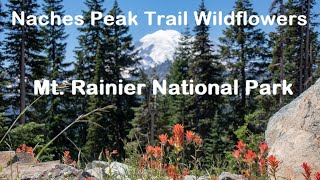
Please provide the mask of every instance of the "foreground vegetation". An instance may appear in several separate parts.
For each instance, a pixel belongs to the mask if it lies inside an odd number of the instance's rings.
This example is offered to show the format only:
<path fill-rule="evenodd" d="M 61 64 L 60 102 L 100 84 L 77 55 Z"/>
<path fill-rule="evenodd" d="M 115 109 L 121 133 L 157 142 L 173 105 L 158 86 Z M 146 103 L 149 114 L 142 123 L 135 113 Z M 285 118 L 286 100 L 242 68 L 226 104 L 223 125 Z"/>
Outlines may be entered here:
<path fill-rule="evenodd" d="M 230 152 L 230 159 L 219 159 L 223 162 L 218 164 L 218 159 L 212 163 L 210 168 L 205 168 L 199 159 L 204 158 L 203 149 L 203 139 L 193 131 L 185 130 L 182 124 L 174 125 L 170 134 L 162 134 L 158 136 L 158 145 L 155 146 L 147 145 L 144 150 L 139 143 L 133 142 L 129 142 L 125 144 L 126 153 L 126 158 L 123 163 L 127 166 L 125 174 L 115 174 L 110 170 L 106 179 L 122 178 L 137 179 L 163 179 L 170 178 L 174 180 L 182 180 L 185 176 L 190 175 L 206 177 L 208 179 L 216 180 L 220 173 L 227 171 L 240 175 L 249 180 L 278 179 L 277 173 L 281 167 L 281 163 L 276 156 L 268 154 L 268 145 L 263 142 L 255 145 L 251 150 L 248 145 L 241 141 L 238 141 L 234 148 L 233 152 Z M 25 143 L 15 149 L 17 158 L 22 157 L 24 161 L 36 163 L 40 162 L 38 158 L 41 151 L 38 147 L 28 147 Z M 61 163 L 80 169 L 84 168 L 87 162 L 81 162 L 81 159 L 73 160 L 70 151 L 64 151 L 61 159 Z M 97 160 L 106 162 L 109 167 L 117 158 L 118 154 L 118 150 L 105 149 L 101 151 Z M 306 180 L 320 180 L 320 172 L 314 172 L 311 166 L 304 162 L 301 166 L 301 173 Z M 71 175 L 65 174 L 65 179 L 72 179 Z M 78 156 L 83 156 L 80 151 Z M 87 180 L 93 179 L 88 176 Z M 194 154 L 189 156 L 186 154 Z M 35 151 L 38 151 L 37 156 Z M 16 173 L 21 175 L 21 173 Z"/>

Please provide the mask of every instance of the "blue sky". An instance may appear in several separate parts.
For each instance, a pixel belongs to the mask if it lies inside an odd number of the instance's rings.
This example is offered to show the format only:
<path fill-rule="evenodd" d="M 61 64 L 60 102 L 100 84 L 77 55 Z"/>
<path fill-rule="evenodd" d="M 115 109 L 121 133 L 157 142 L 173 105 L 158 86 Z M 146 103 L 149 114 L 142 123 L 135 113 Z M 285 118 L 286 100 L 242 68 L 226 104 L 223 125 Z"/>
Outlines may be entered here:
<path fill-rule="evenodd" d="M 190 16 L 198 7 L 201 0 L 117 0 L 120 6 L 124 13 L 131 11 L 136 14 L 137 14 L 140 22 L 146 22 L 146 15 L 143 15 L 144 11 L 157 11 L 158 14 L 162 14 L 167 15 L 171 14 L 176 15 L 180 11 L 188 11 Z M 141 23 L 137 26 L 131 26 L 130 31 L 136 41 L 146 34 L 148 34 L 160 29 L 174 29 L 180 31 L 184 29 L 184 26 L 155 26 L 149 26 L 145 24 Z M 232 9 L 235 1 L 229 0 L 221 1 L 223 0 L 205 0 L 205 3 L 208 9 L 212 11 L 222 11 L 225 13 L 229 13 Z M 64 1 L 65 11 L 66 9 L 66 14 L 72 15 L 76 15 L 81 14 L 81 9 L 86 9 L 86 8 L 82 0 L 77 3 L 73 1 Z M 255 9 L 259 14 L 263 14 L 267 15 L 271 1 L 272 0 L 252 0 Z M 222 31 L 226 27 L 222 26 L 211 27 L 212 36 L 215 40 L 215 37 L 220 36 Z M 106 0 L 104 4 L 108 11 L 111 8 L 114 1 L 112 0 Z M 76 27 L 68 27 L 67 30 L 71 34 L 76 35 Z M 264 27 L 266 31 L 270 31 L 272 28 L 268 27 Z M 190 28 L 194 25 L 189 17 L 190 23 Z"/>
<path fill-rule="evenodd" d="M 138 15 L 139 25 L 130 27 L 130 33 L 133 35 L 134 41 L 138 41 L 142 37 L 147 34 L 152 33 L 160 29 L 174 29 L 182 32 L 185 28 L 185 26 L 165 26 L 167 25 L 157 26 L 158 25 L 149 26 L 145 23 L 146 21 L 146 15 L 143 15 L 144 11 L 155 11 L 159 14 L 169 15 L 170 14 L 176 15 L 180 11 L 188 11 L 190 17 L 193 13 L 193 11 L 197 10 L 201 0 L 117 0 L 120 6 L 124 13 L 130 11 Z M 233 8 L 235 0 L 204 0 L 206 5 L 207 9 L 213 11 L 222 11 L 225 13 L 229 13 Z M 78 27 L 74 25 L 75 26 L 67 26 L 66 31 L 69 35 L 67 42 L 68 42 L 67 51 L 67 61 L 73 61 L 74 57 L 73 49 L 78 45 L 77 38 L 79 34 L 77 30 Z M 77 15 L 81 15 L 81 10 L 85 10 L 84 0 L 64 0 L 65 14 L 74 16 Z M 262 15 L 269 15 L 269 8 L 272 0 L 251 0 L 255 11 Z M 227 27 L 224 26 L 211 26 L 211 39 L 216 42 L 218 42 L 218 38 L 222 35 L 222 31 Z M 113 4 L 114 0 L 106 0 L 104 5 L 107 10 L 110 10 Z M 266 26 L 268 27 L 263 26 L 262 29 L 266 32 L 272 31 L 274 27 Z M 192 29 L 194 25 L 191 18 L 189 18 L 189 25 Z M 7 0 L 1 0 L 4 5 Z M 41 3 L 42 0 L 37 0 Z"/>
<path fill-rule="evenodd" d="M 155 11 L 159 14 L 163 14 L 167 15 L 171 14 L 176 15 L 180 11 L 188 11 L 189 15 L 192 15 L 193 11 L 197 10 L 200 4 L 200 0 L 118 0 L 119 5 L 124 13 L 131 11 L 139 16 L 139 22 L 147 22 L 146 17 L 143 13 L 146 11 Z M 185 26 L 165 26 L 167 25 L 159 26 L 156 25 L 152 26 L 148 26 L 147 24 L 139 23 L 139 26 L 130 26 L 130 33 L 133 35 L 134 41 L 138 41 L 142 37 L 147 34 L 152 33 L 160 29 L 174 29 L 182 32 L 185 28 Z M 226 13 L 231 12 L 235 2 L 234 0 L 205 0 L 205 3 L 208 9 L 212 11 L 222 11 Z M 87 9 L 82 1 L 65 0 L 64 3 L 66 14 L 72 15 L 76 15 L 81 14 L 81 9 Z M 68 42 L 67 59 L 73 59 L 73 54 L 72 49 L 78 45 L 76 39 L 78 35 L 76 26 L 71 26 L 66 29 L 69 34 L 70 34 Z M 261 14 L 268 14 L 269 7 L 272 0 L 252 0 L 255 10 Z M 221 36 L 224 26 L 211 26 L 211 38 L 215 41 L 217 41 L 218 37 Z M 113 4 L 114 0 L 106 0 L 104 4 L 107 10 L 111 9 Z M 272 30 L 272 27 L 263 27 L 267 31 Z M 190 22 L 189 26 L 193 28 L 194 24 L 191 22 L 191 18 L 189 18 Z"/>

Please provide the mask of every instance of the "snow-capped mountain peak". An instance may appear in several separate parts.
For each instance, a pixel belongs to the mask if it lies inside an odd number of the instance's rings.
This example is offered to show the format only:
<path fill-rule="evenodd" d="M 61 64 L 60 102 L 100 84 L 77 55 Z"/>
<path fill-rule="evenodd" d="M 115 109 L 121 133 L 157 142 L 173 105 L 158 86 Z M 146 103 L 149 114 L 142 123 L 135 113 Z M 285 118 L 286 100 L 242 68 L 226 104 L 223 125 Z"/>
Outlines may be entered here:
<path fill-rule="evenodd" d="M 136 50 L 138 50 L 139 54 L 142 59 L 140 63 L 143 69 L 148 69 L 153 68 L 164 63 L 168 61 L 172 62 L 174 56 L 175 50 L 178 45 L 181 34 L 180 32 L 173 30 L 159 30 L 151 34 L 148 34 L 143 37 L 137 42 L 136 46 Z"/>

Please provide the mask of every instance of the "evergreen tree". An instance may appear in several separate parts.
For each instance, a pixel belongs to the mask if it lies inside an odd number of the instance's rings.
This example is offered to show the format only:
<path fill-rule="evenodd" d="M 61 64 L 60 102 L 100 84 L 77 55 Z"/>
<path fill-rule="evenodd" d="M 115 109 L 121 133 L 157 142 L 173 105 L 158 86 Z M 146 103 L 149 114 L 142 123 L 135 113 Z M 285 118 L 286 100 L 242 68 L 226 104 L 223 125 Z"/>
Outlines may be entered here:
<path fill-rule="evenodd" d="M 223 79 L 224 66 L 222 64 L 213 49 L 214 46 L 209 38 L 209 27 L 202 21 L 200 25 L 195 26 L 194 30 L 195 34 L 195 38 L 193 42 L 193 51 L 192 49 L 193 57 L 190 63 L 189 69 L 190 77 L 194 80 L 194 84 L 198 84 L 202 83 L 205 84 L 214 83 L 221 84 Z M 216 128 L 223 125 L 219 124 L 218 126 L 214 125 L 214 119 L 217 114 L 220 115 L 221 111 L 221 104 L 222 100 L 221 96 L 217 95 L 210 95 L 207 94 L 203 95 L 194 95 L 192 98 L 192 102 L 190 107 L 190 111 L 193 125 L 195 131 L 199 133 L 203 138 L 205 140 L 204 144 L 208 144 L 205 146 L 203 151 L 206 153 L 205 157 L 209 157 L 209 154 L 215 154 L 223 153 L 218 151 L 217 146 L 219 144 L 210 144 L 209 140 L 211 131 L 215 131 L 220 132 Z M 206 8 L 203 1 L 202 2 L 198 11 L 199 12 L 207 12 Z"/>
<path fill-rule="evenodd" d="M 143 93 L 138 99 L 140 99 L 140 106 L 133 108 L 134 112 L 134 119 L 129 123 L 132 125 L 132 129 L 130 131 L 128 136 L 130 139 L 134 139 L 138 141 L 142 144 L 155 144 L 154 139 L 155 141 L 155 136 L 161 133 L 165 132 L 166 124 L 161 124 L 159 120 L 160 120 L 159 113 L 160 113 L 158 95 L 152 95 L 152 79 L 156 79 L 154 75 L 153 78 L 151 78 L 141 70 L 139 76 L 138 83 L 142 83 L 146 84 L 146 88 L 144 88 Z"/>
<path fill-rule="evenodd" d="M 169 84 L 181 84 L 183 80 L 190 80 L 189 69 L 190 71 L 189 64 L 192 59 L 192 37 L 188 28 L 182 35 L 179 42 L 178 47 L 175 53 L 174 57 L 174 61 L 170 69 L 169 74 L 167 78 Z M 181 123 L 186 127 L 184 128 L 190 129 L 192 125 L 189 123 L 192 123 L 189 116 L 189 110 L 188 105 L 191 103 L 192 99 L 190 96 L 180 95 L 171 96 L 170 94 L 165 97 L 167 100 L 165 106 L 167 109 L 164 117 L 163 118 L 171 121 L 170 124 L 171 126 L 177 123 Z"/>
<path fill-rule="evenodd" d="M 26 104 L 31 103 L 36 98 L 33 94 L 33 81 L 47 77 L 47 62 L 42 55 L 43 49 L 43 40 L 40 31 L 37 26 L 31 26 L 21 25 L 18 23 L 13 26 L 10 20 L 6 25 L 7 29 L 7 35 L 4 42 L 6 49 L 5 48 L 6 59 L 8 62 L 8 75 L 12 89 L 10 89 L 10 103 L 13 113 L 11 116 L 15 117 L 25 108 Z M 16 11 L 18 13 L 24 11 L 26 16 L 31 15 L 37 15 L 38 3 L 34 0 L 22 0 L 24 1 L 9 0 L 7 4 L 8 10 L 10 12 Z M 34 121 L 42 121 L 46 110 L 46 102 L 42 100 L 37 102 L 33 107 L 35 108 L 26 113 L 27 119 Z M 20 120 L 20 124 L 24 124 L 26 119 L 23 115 Z M 10 19 L 12 15 L 10 15 Z"/>
<path fill-rule="evenodd" d="M 0 110 L 3 104 L 4 106 L 3 101 L 3 90 L 5 79 L 5 73 L 4 63 L 5 59 L 2 51 L 3 47 L 3 43 L 4 42 L 0 41 L 0 88 Z M 4 29 L 5 28 L 3 28 L 5 24 L 4 19 L 6 16 L 5 12 L 4 11 L 1 2 L 0 4 L 0 33 L 2 37 Z M 1 113 L 1 109 L 0 111 Z"/>
<path fill-rule="evenodd" d="M 299 72 L 299 94 L 311 86 L 314 82 L 315 69 L 316 63 L 315 65 L 315 60 L 319 51 L 319 43 L 318 34 L 314 28 L 320 24 L 315 20 L 318 18 L 319 14 L 313 12 L 314 7 L 317 7 L 316 0 L 304 0 L 302 1 L 288 1 L 288 10 L 291 6 L 293 9 L 300 10 L 300 14 L 306 15 L 308 24 L 306 26 L 302 26 L 298 29 L 300 29 L 300 42 L 299 47 L 300 45 Z"/>
<path fill-rule="evenodd" d="M 270 33 L 271 45 L 273 52 L 273 58 L 270 67 L 272 74 L 272 78 L 274 82 L 279 82 L 281 78 L 280 73 L 281 68 L 279 66 L 279 52 L 283 52 L 283 73 L 284 79 L 293 84 L 293 91 L 295 95 L 291 97 L 286 97 L 284 103 L 287 103 L 296 97 L 312 84 L 315 78 L 316 70 L 318 66 L 315 60 L 319 51 L 319 46 L 318 33 L 314 29 L 317 25 L 314 18 L 318 16 L 312 12 L 313 7 L 315 7 L 315 1 L 299 1 L 288 0 L 283 6 L 283 15 L 306 15 L 309 22 L 307 26 L 299 26 L 296 19 L 291 26 L 279 26 L 277 32 Z M 284 39 L 281 47 L 279 46 L 282 38 Z M 279 14 L 279 9 L 274 12 Z M 280 103 L 279 96 L 276 100 Z"/>
<path fill-rule="evenodd" d="M 235 25 L 229 27 L 223 31 L 224 36 L 220 38 L 221 46 L 220 45 L 222 58 L 228 63 L 228 81 L 239 80 L 240 91 L 239 89 L 240 96 L 234 97 L 229 97 L 228 102 L 232 107 L 226 108 L 231 110 L 229 114 L 231 119 L 234 123 L 235 129 L 243 124 L 245 115 L 252 113 L 256 109 L 255 104 L 256 103 L 254 98 L 256 93 L 252 93 L 250 96 L 246 96 L 245 92 L 246 84 L 246 80 L 253 79 L 263 82 L 269 81 L 267 68 L 269 61 L 269 53 L 266 47 L 267 40 L 265 38 L 265 34 L 257 27 L 249 24 L 244 26 L 243 22 L 245 21 L 242 17 L 241 22 L 238 22 L 235 18 Z M 257 13 L 253 11 L 252 5 L 249 0 L 237 0 L 234 8 L 235 14 L 239 11 L 245 11 L 248 13 L 248 17 L 252 15 L 257 15 Z"/>
<path fill-rule="evenodd" d="M 101 114 L 92 115 L 88 120 L 96 124 L 90 124 L 88 128 L 87 141 L 85 145 L 85 149 L 88 154 L 92 155 L 97 158 L 101 150 L 107 148 L 112 142 L 110 138 L 110 129 L 109 128 L 112 121 L 110 114 L 101 113 Z M 102 55 L 102 51 L 100 45 L 97 48 L 97 52 L 95 60 L 95 64 L 94 75 L 93 83 L 99 84 L 101 80 L 106 79 L 106 72 L 104 68 L 104 60 Z M 109 101 L 107 96 L 103 95 L 104 96 L 99 95 L 90 97 L 89 102 L 89 109 L 90 111 L 110 105 Z"/>
<path fill-rule="evenodd" d="M 128 26 L 114 24 L 105 31 L 106 42 L 96 47 L 102 47 L 101 58 L 102 62 L 98 66 L 96 63 L 94 74 L 95 78 L 102 78 L 107 82 L 118 84 L 123 80 L 123 85 L 131 81 L 127 79 L 123 79 L 123 73 L 131 77 L 135 76 L 136 65 L 139 60 L 132 44 L 132 38 L 130 34 L 128 34 L 129 29 Z M 131 107 L 136 106 L 136 99 L 134 96 L 124 95 L 114 95 L 112 96 L 108 96 L 104 101 L 115 107 L 114 111 L 102 117 L 104 119 L 99 121 L 104 128 L 105 133 L 107 133 L 106 139 L 100 140 L 103 142 L 97 141 L 102 134 L 94 132 L 97 132 L 97 126 L 92 124 L 89 125 L 86 148 L 90 154 L 99 154 L 100 149 L 96 147 L 94 149 L 91 145 L 95 143 L 101 148 L 109 148 L 118 149 L 120 155 L 124 158 L 124 141 L 130 130 L 130 126 L 129 122 L 133 119 L 134 113 Z M 116 0 L 113 7 L 108 14 L 113 16 L 124 15 L 118 5 Z M 102 106 L 96 101 L 90 101 L 90 108 L 94 109 Z M 102 67 L 101 72 L 96 70 Z M 95 123 L 95 118 L 91 120 Z"/>
<path fill-rule="evenodd" d="M 227 151 L 231 151 L 233 147 L 233 142 L 228 134 L 229 133 L 226 125 L 228 124 L 227 122 L 223 122 L 224 118 L 222 118 L 217 112 L 214 117 L 211 121 L 209 133 L 206 139 L 204 139 L 205 142 L 204 147 L 204 151 L 205 159 L 204 166 L 208 168 L 212 167 L 212 163 L 216 161 L 216 160 L 224 157 L 223 153 Z"/>
<path fill-rule="evenodd" d="M 4 64 L 5 59 L 3 54 L 2 52 L 3 44 L 1 40 L 0 42 L 0 126 L 0 137 L 2 134 L 2 128 L 4 128 L 4 113 L 5 109 L 4 94 L 4 88 L 6 84 L 6 76 Z M 6 16 L 5 11 L 4 13 L 3 8 L 1 2 L 0 3 L 0 34 L 2 37 L 4 29 L 3 28 L 5 24 L 4 19 Z"/>
<path fill-rule="evenodd" d="M 303 0 L 305 1 L 297 2 L 297 6 L 301 8 L 301 14 L 304 14 L 307 18 L 308 23 L 305 27 L 301 26 L 301 36 L 300 48 L 301 52 L 300 56 L 299 73 L 299 93 L 301 93 L 305 90 L 312 84 L 313 78 L 313 73 L 312 69 L 313 67 L 313 63 L 312 61 L 314 57 L 313 58 L 312 45 L 312 38 L 311 40 L 313 34 L 312 31 L 312 16 L 311 11 L 316 1 L 314 0 Z"/>
<path fill-rule="evenodd" d="M 47 59 L 49 67 L 48 70 L 48 79 L 52 80 L 56 80 L 59 84 L 71 76 L 70 67 L 71 63 L 66 63 L 65 60 L 66 48 L 67 44 L 65 41 L 67 37 L 65 31 L 65 27 L 62 23 L 60 26 L 56 20 L 54 25 L 50 24 L 42 27 L 42 32 L 45 44 L 45 56 Z M 67 101 L 73 100 L 68 95 L 62 96 L 55 96 L 51 95 L 47 98 L 48 102 L 47 122 L 49 125 L 50 132 L 48 135 L 50 139 L 57 135 L 70 121 L 67 114 L 74 113 L 71 109 L 70 103 L 72 103 Z M 51 11 L 63 18 L 64 14 L 62 0 L 44 0 L 43 10 L 44 14 L 48 16 L 51 20 Z M 63 146 L 59 145 L 60 152 L 67 148 Z M 59 142 L 56 144 L 68 144 L 68 142 Z M 73 120 L 77 117 L 75 117 L 70 120 Z M 60 138 L 65 140 L 65 137 Z"/>
<path fill-rule="evenodd" d="M 84 19 L 84 24 L 78 29 L 81 34 L 78 39 L 79 41 L 79 47 L 75 50 L 77 59 L 81 59 L 81 65 L 79 65 L 79 68 L 83 69 L 81 75 L 83 81 L 90 82 L 94 76 L 93 71 L 95 67 L 95 60 L 97 53 L 97 48 L 99 44 L 102 48 L 103 43 L 104 45 L 106 31 L 108 28 L 104 25 L 102 20 L 98 22 L 94 25 L 91 25 L 91 12 L 95 11 L 103 13 L 106 11 L 103 7 L 104 0 L 85 0 L 85 4 L 88 9 L 82 12 Z"/>
<path fill-rule="evenodd" d="M 91 12 L 96 11 L 103 13 L 106 11 L 103 7 L 104 0 L 85 0 L 85 4 L 88 9 L 81 11 L 84 18 L 84 24 L 78 29 L 80 32 L 80 36 L 78 37 L 79 45 L 75 51 L 77 61 L 73 72 L 75 74 L 74 78 L 83 80 L 87 83 L 92 83 L 94 79 L 95 74 L 94 74 L 96 59 L 99 58 L 97 52 L 98 50 L 102 52 L 104 51 L 98 49 L 97 47 L 101 48 L 105 46 L 106 42 L 105 34 L 108 28 L 100 21 L 95 24 L 96 25 L 91 25 Z M 78 116 L 79 115 L 89 112 L 92 108 L 89 108 L 89 97 L 84 95 L 77 95 L 72 97 L 72 104 L 70 104 L 71 111 Z M 84 147 L 87 142 L 87 134 L 88 124 L 79 124 L 74 130 L 80 132 L 78 138 L 78 143 L 80 147 Z M 69 118 L 74 118 L 71 114 Z M 100 150 L 95 149 L 95 152 Z M 89 154 L 94 155 L 95 154 Z"/>
<path fill-rule="evenodd" d="M 5 20 L 6 14 L 3 9 L 3 7 L 0 1 L 0 32 L 2 36 L 3 37 L 4 37 L 3 34 L 5 24 Z M 2 73 L 3 71 L 3 70 L 4 56 L 2 52 L 3 43 L 4 42 L 0 41 L 0 69 Z"/>
<path fill-rule="evenodd" d="M 274 77 L 277 77 L 276 81 L 280 82 L 284 82 L 282 81 L 285 80 L 285 70 L 284 53 L 283 49 L 284 45 L 284 27 L 282 26 L 278 26 L 277 29 L 277 33 L 271 34 L 271 42 L 273 42 L 275 47 L 276 47 L 272 53 L 273 57 L 273 62 L 277 62 L 277 66 L 275 67 L 276 71 L 274 71 Z M 274 0 L 271 5 L 270 12 L 274 15 L 278 16 L 283 15 L 285 11 L 284 2 L 283 0 Z M 279 102 L 280 106 L 284 103 L 285 99 L 285 95 L 279 94 Z M 274 37 L 277 36 L 277 38 Z"/>

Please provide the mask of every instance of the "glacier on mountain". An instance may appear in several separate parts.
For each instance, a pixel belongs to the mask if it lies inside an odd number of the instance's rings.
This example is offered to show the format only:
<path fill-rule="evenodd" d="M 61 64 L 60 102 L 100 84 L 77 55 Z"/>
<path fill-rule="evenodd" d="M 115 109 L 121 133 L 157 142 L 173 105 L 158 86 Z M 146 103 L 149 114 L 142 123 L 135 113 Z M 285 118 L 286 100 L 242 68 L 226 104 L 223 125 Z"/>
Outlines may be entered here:
<path fill-rule="evenodd" d="M 149 71 L 159 65 L 164 64 L 162 63 L 170 64 L 173 62 L 175 50 L 177 48 L 181 35 L 181 33 L 177 31 L 173 30 L 159 30 L 151 34 L 148 34 L 141 38 L 136 44 L 136 49 L 139 53 L 139 55 L 142 59 L 140 62 L 142 70 L 143 69 Z M 170 61 L 168 62 L 165 61 Z"/>

